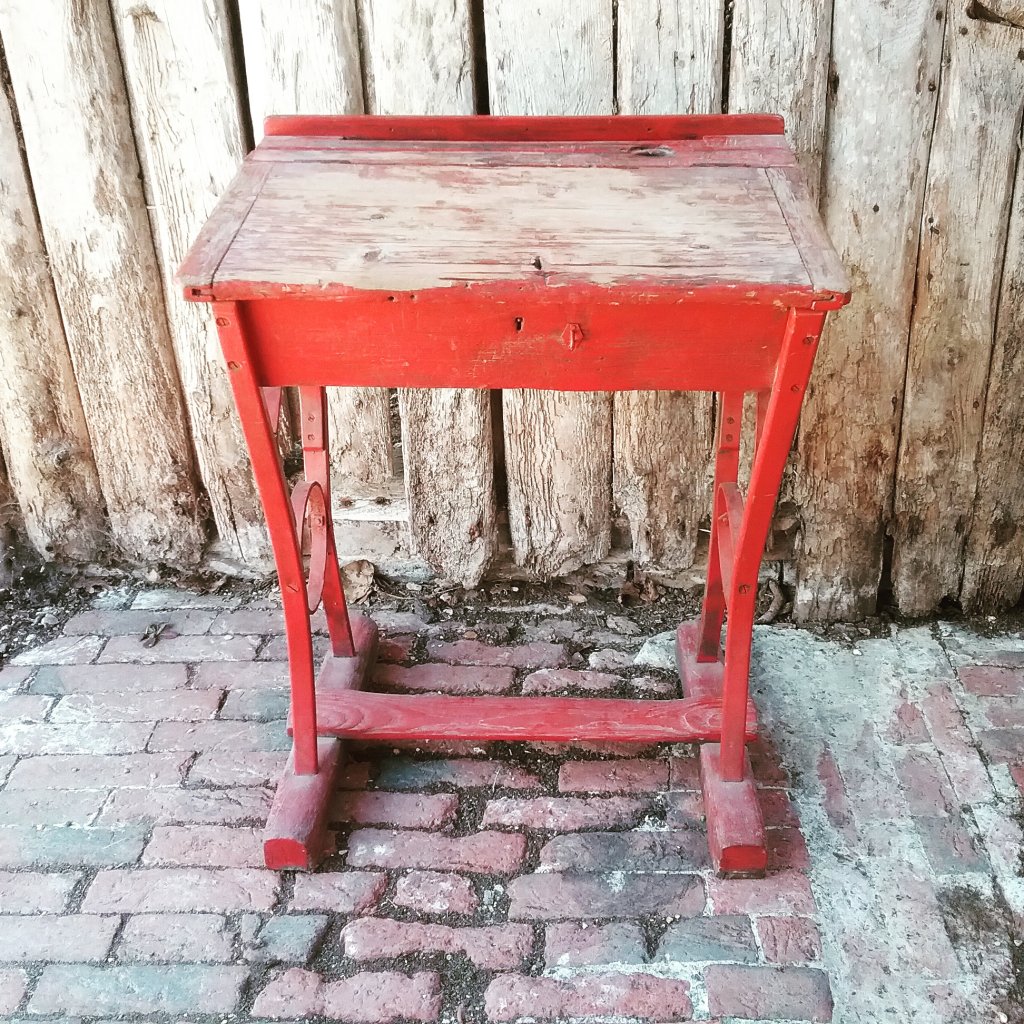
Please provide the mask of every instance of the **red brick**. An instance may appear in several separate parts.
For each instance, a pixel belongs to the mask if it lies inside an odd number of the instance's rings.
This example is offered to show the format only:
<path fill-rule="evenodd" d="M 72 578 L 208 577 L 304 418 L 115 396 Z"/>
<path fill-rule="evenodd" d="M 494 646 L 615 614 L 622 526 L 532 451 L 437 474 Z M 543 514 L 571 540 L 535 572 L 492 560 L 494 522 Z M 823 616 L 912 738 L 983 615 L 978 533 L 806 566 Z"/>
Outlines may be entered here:
<path fill-rule="evenodd" d="M 14 691 L 20 689 L 24 682 L 31 676 L 33 671 L 32 667 L 19 667 L 7 665 L 5 666 L 0 666 L 0 690 L 7 691 Z"/>
<path fill-rule="evenodd" d="M 958 873 L 990 870 L 987 858 L 979 850 L 971 831 L 966 827 L 958 813 L 951 817 L 927 817 L 914 819 L 925 853 L 932 868 L 938 874 Z"/>
<path fill-rule="evenodd" d="M 538 776 L 521 768 L 495 760 L 468 759 L 414 760 L 396 758 L 383 760 L 379 768 L 376 785 L 389 789 L 419 789 L 437 785 L 443 785 L 457 788 L 522 789 L 535 789 L 542 785 Z"/>
<path fill-rule="evenodd" d="M 238 787 L 231 789 L 160 789 L 149 791 L 138 789 L 119 789 L 113 791 L 98 820 L 103 823 L 146 821 L 163 824 L 264 822 L 271 805 L 273 794 L 271 789 L 254 787 Z"/>
<path fill-rule="evenodd" d="M 261 750 L 237 751 L 221 750 L 207 753 L 200 753 L 190 767 L 187 781 L 191 785 L 234 786 L 247 786 L 276 784 L 283 771 L 288 759 L 288 752 L 284 750 L 265 751 Z"/>
<path fill-rule="evenodd" d="M 213 634 L 257 634 L 284 633 L 283 609 L 278 605 L 274 607 L 262 608 L 246 607 L 219 612 L 211 621 L 209 632 Z"/>
<path fill-rule="evenodd" d="M 89 827 L 57 825 L 40 827 L 23 825 L 0 827 L 0 866 L 7 868 L 55 866 L 97 866 L 135 863 L 141 851 L 143 842 L 143 830 L 138 824 L 109 828 L 94 826 Z"/>
<path fill-rule="evenodd" d="M 218 915 L 201 913 L 173 914 L 135 914 L 128 918 L 119 942 L 117 956 L 122 961 L 208 962 L 217 963 L 229 962 L 234 959 L 233 940 L 224 918 Z"/>
<path fill-rule="evenodd" d="M 105 638 L 97 636 L 75 637 L 62 636 L 34 648 L 22 652 L 11 659 L 11 664 L 17 666 L 68 665 L 92 663 L 107 642 Z"/>
<path fill-rule="evenodd" d="M 896 708 L 886 733 L 888 741 L 897 745 L 925 743 L 930 739 L 926 723 L 921 710 L 916 704 L 904 699 Z"/>
<path fill-rule="evenodd" d="M 515 674 L 513 668 L 495 668 L 429 663 L 407 667 L 391 664 L 377 664 L 374 675 L 375 682 L 380 686 L 416 692 L 439 692 L 457 694 L 488 693 L 507 693 L 513 686 Z"/>
<path fill-rule="evenodd" d="M 207 633 L 215 617 L 214 611 L 201 609 L 177 610 L 155 616 L 151 610 L 117 610 L 87 610 L 74 615 L 66 624 L 63 631 L 67 636 L 94 634 L 105 636 L 143 634 L 151 624 L 167 622 L 167 637 L 171 634 L 190 635 Z"/>
<path fill-rule="evenodd" d="M 545 668 L 560 668 L 568 665 L 568 653 L 564 645 L 541 642 L 535 642 L 517 646 L 492 646 L 476 640 L 460 640 L 452 643 L 433 640 L 428 642 L 427 649 L 429 657 L 433 660 L 455 664 L 536 669 Z"/>
<path fill-rule="evenodd" d="M 962 714 L 947 686 L 939 683 L 922 701 L 922 708 L 935 746 L 941 755 L 943 765 L 961 804 L 988 803 L 992 795 L 991 781 L 985 766 L 964 723 Z"/>
<path fill-rule="evenodd" d="M 648 802 L 624 797 L 599 797 L 595 798 L 555 797 L 517 798 L 507 797 L 488 801 L 482 819 L 482 826 L 517 827 L 546 830 L 569 831 L 596 828 L 635 826 L 650 806 Z"/>
<path fill-rule="evenodd" d="M 0 692 L 0 720 L 6 723 L 39 723 L 43 721 L 54 702 L 52 698 L 43 695 L 31 694 L 11 694 Z"/>
<path fill-rule="evenodd" d="M 649 675 L 633 676 L 627 680 L 628 687 L 640 696 L 654 694 L 675 697 L 679 697 L 679 684 L 678 680 Z"/>
<path fill-rule="evenodd" d="M 762 879 L 720 879 L 713 877 L 708 879 L 710 904 L 714 915 L 757 914 L 812 914 L 816 908 L 806 875 L 793 871 L 785 871 L 769 875 Z"/>
<path fill-rule="evenodd" d="M 1024 693 L 1024 668 L 1012 668 L 987 665 L 962 666 L 958 673 L 961 681 L 967 690 L 978 695 L 1007 697 Z"/>
<path fill-rule="evenodd" d="M 980 697 L 978 699 L 985 717 L 989 725 L 996 728 L 1009 728 L 1020 729 L 1024 728 L 1024 700 L 1018 698 Z"/>
<path fill-rule="evenodd" d="M 108 796 L 105 790 L 78 790 L 8 789 L 0 792 L 0 825 L 42 825 L 67 824 L 86 825 L 93 821 Z"/>
<path fill-rule="evenodd" d="M 789 775 L 782 764 L 780 755 L 774 745 L 768 737 L 761 735 L 746 747 L 749 755 L 756 784 L 763 787 L 787 787 L 790 783 Z"/>
<path fill-rule="evenodd" d="M 263 660 L 242 665 L 232 662 L 202 662 L 196 666 L 192 684 L 192 689 L 215 689 L 244 690 L 269 688 L 276 689 L 288 688 L 289 680 L 288 662 Z"/>
<path fill-rule="evenodd" d="M 232 607 L 239 603 L 237 598 L 217 593 L 200 593 L 172 587 L 162 587 L 141 591 L 131 603 L 131 609 L 186 609 L 190 608 L 207 609 L 220 609 Z"/>
<path fill-rule="evenodd" d="M 1024 765 L 1012 765 L 1009 770 L 1011 775 L 1019 790 L 1024 794 Z"/>
<path fill-rule="evenodd" d="M 469 879 L 458 874 L 427 871 L 412 871 L 398 879 L 393 901 L 396 906 L 402 906 L 423 915 L 459 914 L 464 915 L 474 914 L 478 906 L 478 898 Z"/>
<path fill-rule="evenodd" d="M 81 877 L 78 873 L 46 873 L 26 871 L 6 871 L 0 871 L 0 913 L 6 915 L 19 914 L 56 914 L 64 910 L 70 893 Z"/>
<path fill-rule="evenodd" d="M 929 750 L 913 750 L 906 753 L 897 767 L 897 774 L 902 784 L 908 807 L 912 815 L 945 815 L 957 802 L 948 778 L 938 756 Z"/>
<path fill-rule="evenodd" d="M 603 925 L 589 924 L 585 922 L 566 922 L 549 925 L 545 931 L 545 962 L 548 969 L 584 966 L 601 966 L 619 964 L 639 965 L 647 962 L 646 942 L 639 926 L 635 923 L 613 922 Z"/>
<path fill-rule="evenodd" d="M 258 995 L 252 1009 L 253 1016 L 271 1019 L 325 1017 L 340 1024 L 392 1024 L 395 1020 L 436 1021 L 441 1011 L 441 979 L 435 972 L 423 972 L 407 975 L 397 972 L 364 972 L 345 979 L 327 981 L 319 975 L 301 968 L 291 968 L 272 980 Z"/>
<path fill-rule="evenodd" d="M 251 827 L 234 827 L 222 825 L 203 825 L 193 824 L 185 826 L 156 826 L 142 856 L 142 865 L 155 866 L 263 867 L 264 863 L 262 845 L 262 830 Z"/>
<path fill-rule="evenodd" d="M 143 869 L 100 871 L 88 890 L 83 905 L 83 911 L 98 913 L 145 913 L 267 911 L 273 908 L 277 895 L 278 875 L 264 870 L 193 868 L 147 868 Z"/>
<path fill-rule="evenodd" d="M 796 808 L 788 793 L 783 790 L 759 789 L 757 795 L 765 826 L 772 827 L 799 827 L 799 818 Z"/>
<path fill-rule="evenodd" d="M 168 664 L 144 666 L 126 664 L 53 666 L 40 668 L 30 687 L 30 692 L 55 695 L 116 692 L 124 694 L 184 689 L 187 683 L 187 667 L 183 664 Z"/>
<path fill-rule="evenodd" d="M 490 970 L 508 970 L 522 967 L 532 953 L 533 931 L 528 925 L 509 924 L 470 928 L 455 928 L 446 925 L 396 921 L 384 918 L 360 918 L 346 925 L 341 934 L 345 955 L 356 960 L 375 960 L 431 953 L 462 954 L 478 967 Z"/>
<path fill-rule="evenodd" d="M 0 1014 L 13 1014 L 18 1008 L 26 992 L 28 983 L 28 977 L 25 971 L 18 969 L 0 969 Z"/>
<path fill-rule="evenodd" d="M 115 636 L 110 639 L 97 659 L 99 663 L 115 662 L 141 664 L 212 661 L 245 662 L 253 660 L 259 644 L 259 637 L 246 635 L 212 635 L 192 636 L 185 635 L 174 637 L 163 638 L 153 647 L 145 647 L 138 636 Z"/>
<path fill-rule="evenodd" d="M 288 658 L 287 639 L 284 635 L 276 635 L 271 637 L 261 649 L 259 655 L 259 660 L 274 663 L 286 662 Z M 327 635 L 314 635 L 312 639 L 315 666 L 321 664 L 331 649 Z"/>
<path fill-rule="evenodd" d="M 561 920 L 601 918 L 635 918 L 649 915 L 666 916 L 676 915 L 689 917 L 702 914 L 705 906 L 704 886 L 699 876 L 680 874 L 650 875 L 621 871 L 605 874 L 572 874 L 544 873 L 520 876 L 509 883 L 510 905 L 509 918 L 515 920 Z"/>
<path fill-rule="evenodd" d="M 638 974 L 604 974 L 563 980 L 516 975 L 503 975 L 494 979 L 486 990 L 485 1005 L 488 1021 L 513 1022 L 523 1018 L 539 1021 L 561 1021 L 569 1018 L 618 1016 L 660 1022 L 672 1022 L 689 1019 L 692 1013 L 688 982 Z"/>
<path fill-rule="evenodd" d="M 699 792 L 683 791 L 669 792 L 666 798 L 666 824 L 671 828 L 703 828 L 705 817 L 702 794 Z"/>
<path fill-rule="evenodd" d="M 289 709 L 289 694 L 287 690 L 265 689 L 230 690 L 217 716 L 222 719 L 259 720 L 259 721 L 282 720 L 287 717 Z"/>
<path fill-rule="evenodd" d="M 710 1013 L 758 1019 L 779 1018 L 824 1022 L 832 1021 L 832 1000 L 828 977 L 823 971 L 796 967 L 783 968 L 739 965 L 711 964 L 705 972 Z"/>
<path fill-rule="evenodd" d="M 203 966 L 190 964 L 170 966 L 141 965 L 110 967 L 80 966 L 67 967 L 49 966 L 45 968 L 30 1002 L 29 1011 L 36 1014 L 55 1013 L 101 1016 L 140 1013 L 193 1014 L 200 1006 L 205 1013 L 230 1013 L 237 1006 L 242 986 L 248 973 L 246 968 L 230 966 Z"/>
<path fill-rule="evenodd" d="M 413 635 L 401 635 L 392 637 L 379 637 L 378 644 L 377 661 L 385 663 L 401 663 L 409 661 L 413 654 L 417 637 Z"/>
<path fill-rule="evenodd" d="M 569 762 L 562 765 L 559 771 L 558 788 L 564 792 L 649 793 L 664 791 L 668 786 L 669 770 L 667 761 L 635 759 L 626 759 L 614 762 L 592 761 Z"/>
<path fill-rule="evenodd" d="M 39 961 L 62 962 L 91 962 L 105 960 L 115 934 L 120 925 L 120 919 L 114 915 L 105 917 L 82 914 L 56 916 L 25 916 L 18 919 L 17 924 L 12 926 L 8 919 L 7 927 L 0 928 L 0 961 L 17 963 Z"/>
<path fill-rule="evenodd" d="M 131 722 L 151 722 L 157 720 L 197 721 L 213 718 L 217 712 L 222 694 L 218 691 L 169 690 L 144 692 L 95 692 L 69 695 L 61 698 L 50 717 L 50 721 L 56 723 Z"/>
<path fill-rule="evenodd" d="M 795 917 L 770 917 L 761 917 L 756 920 L 756 927 L 765 958 L 770 963 L 787 964 L 820 961 L 822 954 L 821 938 L 816 925 L 811 920 Z"/>
<path fill-rule="evenodd" d="M 347 863 L 354 867 L 416 868 L 462 871 L 473 873 L 508 875 L 520 869 L 526 854 L 526 840 L 522 834 L 484 831 L 463 837 L 450 837 L 420 832 L 364 829 L 352 833 L 349 838 Z"/>
<path fill-rule="evenodd" d="M 458 807 L 459 797 L 454 794 L 423 794 L 380 792 L 355 792 L 339 792 L 333 801 L 331 809 L 331 820 L 335 822 L 388 825 L 400 828 L 443 828 L 454 820 Z"/>
<path fill-rule="evenodd" d="M 199 722 L 158 722 L 149 741 L 150 751 L 187 750 L 207 752 L 220 749 L 232 751 L 289 749 L 290 743 L 283 723 L 275 722 L 270 723 L 226 720 L 215 720 Z"/>
<path fill-rule="evenodd" d="M 92 723 L 59 724 L 40 723 L 22 724 L 16 723 L 0 724 L 0 753 L 16 753 L 24 755 L 85 754 L 106 755 L 142 752 L 153 730 L 152 722 L 124 723 Z"/>
<path fill-rule="evenodd" d="M 799 829 L 791 828 L 769 828 L 766 833 L 769 871 L 776 872 L 791 869 L 802 871 L 807 870 L 810 865 L 809 853 L 803 836 Z"/>
<path fill-rule="evenodd" d="M 699 792 L 701 788 L 699 760 L 695 754 L 688 756 L 674 756 L 669 759 L 670 771 L 670 777 L 669 788 L 674 791 L 678 790 Z"/>
<path fill-rule="evenodd" d="M 140 753 L 123 756 L 82 754 L 70 755 L 49 755 L 24 758 L 14 767 L 6 785 L 7 789 L 38 789 L 51 791 L 57 789 L 105 789 L 111 787 L 154 787 L 179 785 L 189 757 L 179 754 L 159 754 Z"/>
<path fill-rule="evenodd" d="M 382 631 L 387 634 L 402 633 L 418 633 L 427 627 L 428 623 L 419 615 L 414 612 L 383 609 L 374 609 L 372 615 L 375 622 Z"/>
<path fill-rule="evenodd" d="M 657 961 L 670 963 L 712 961 L 735 961 L 756 962 L 759 957 L 750 919 L 742 914 L 710 917 L 696 917 L 670 922 L 658 946 Z"/>
<path fill-rule="evenodd" d="M 976 735 L 982 749 L 990 761 L 1017 763 L 1024 761 L 1024 730 L 1005 729 L 987 729 L 979 730 Z"/>
<path fill-rule="evenodd" d="M 830 749 L 826 746 L 819 756 L 817 764 L 817 776 L 824 792 L 822 804 L 826 815 L 834 828 L 849 842 L 854 842 L 856 838 L 852 810 L 840 770 Z"/>
<path fill-rule="evenodd" d="M 529 695 L 545 695 L 577 691 L 583 693 L 607 693 L 624 683 L 622 677 L 608 673 L 585 670 L 563 669 L 542 669 L 531 673 L 523 680 L 522 693 Z"/>
<path fill-rule="evenodd" d="M 675 831 L 590 832 L 555 836 L 541 849 L 540 864 L 549 870 L 577 872 L 603 872 L 620 871 L 643 872 L 694 872 L 708 864 L 707 839 L 702 832 L 687 829 Z"/>
<path fill-rule="evenodd" d="M 387 879 L 383 873 L 356 871 L 347 871 L 342 873 L 298 874 L 295 879 L 294 893 L 291 903 L 291 910 L 324 910 L 344 914 L 362 913 L 376 906 L 386 887 Z"/>

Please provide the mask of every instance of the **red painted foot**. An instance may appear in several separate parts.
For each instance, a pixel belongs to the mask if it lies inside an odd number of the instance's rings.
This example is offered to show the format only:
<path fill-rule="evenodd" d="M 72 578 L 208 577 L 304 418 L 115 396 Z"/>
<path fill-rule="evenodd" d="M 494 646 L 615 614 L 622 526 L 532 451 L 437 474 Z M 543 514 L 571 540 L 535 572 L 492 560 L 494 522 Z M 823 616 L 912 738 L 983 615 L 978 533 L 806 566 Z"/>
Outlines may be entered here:
<path fill-rule="evenodd" d="M 718 877 L 763 877 L 767 864 L 765 832 L 749 760 L 746 756 L 744 778 L 739 781 L 727 781 L 721 775 L 719 762 L 720 748 L 719 744 L 703 744 L 700 753 L 700 775 L 707 825 L 709 851 Z"/>
<path fill-rule="evenodd" d="M 288 868 L 312 871 L 328 850 L 328 815 L 339 769 L 344 759 L 344 745 L 341 739 L 321 736 L 318 741 L 318 772 L 314 775 L 296 775 L 292 756 L 278 785 L 264 833 L 264 857 L 267 868 L 277 870 Z M 351 619 L 355 653 L 353 657 L 327 657 L 316 680 L 318 693 L 327 694 L 341 690 L 361 689 L 368 680 L 376 658 L 378 631 L 372 620 L 360 615 Z M 289 714 L 288 732 L 292 732 Z"/>
<path fill-rule="evenodd" d="M 699 627 L 698 622 L 684 622 L 678 627 L 676 639 L 677 666 L 686 697 L 721 697 L 722 689 L 723 665 L 721 661 L 709 662 L 697 662 Z"/>
<path fill-rule="evenodd" d="M 321 738 L 318 742 L 318 772 L 314 775 L 296 775 L 292 756 L 278 784 L 264 834 L 264 857 L 267 868 L 277 870 L 288 868 L 312 870 L 328 850 L 327 814 L 335 787 L 337 772 L 342 760 L 342 742 L 332 738 Z"/>

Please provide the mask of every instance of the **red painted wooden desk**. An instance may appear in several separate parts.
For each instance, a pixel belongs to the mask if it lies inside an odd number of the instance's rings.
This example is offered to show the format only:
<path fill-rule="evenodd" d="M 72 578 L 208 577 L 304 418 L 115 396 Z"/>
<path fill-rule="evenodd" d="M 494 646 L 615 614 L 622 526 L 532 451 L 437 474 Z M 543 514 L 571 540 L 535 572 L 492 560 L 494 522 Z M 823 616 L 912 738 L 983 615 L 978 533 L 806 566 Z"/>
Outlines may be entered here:
<path fill-rule="evenodd" d="M 178 273 L 187 298 L 211 303 L 264 506 L 281 581 L 290 661 L 293 751 L 267 823 L 265 851 L 268 867 L 313 867 L 323 848 L 328 804 L 344 738 L 397 739 L 703 741 L 700 760 L 711 853 L 720 873 L 759 873 L 766 867 L 764 833 L 744 744 L 757 729 L 748 698 L 748 670 L 758 571 L 774 503 L 826 313 L 848 302 L 848 280 L 824 232 L 776 116 L 735 116 L 630 118 L 434 118 L 288 117 L 268 119 L 265 136 L 218 205 Z M 334 385 L 582 390 L 697 389 L 719 393 L 713 513 L 707 588 L 700 621 L 679 628 L 678 659 L 686 697 L 674 701 L 376 694 L 367 690 L 378 639 L 372 620 L 347 614 L 332 530 L 324 387 Z M 299 387 L 305 478 L 289 494 L 273 436 L 284 386 Z M 747 494 L 737 484 L 743 396 L 757 394 L 756 450 Z M 333 651 L 315 672 L 309 615 L 323 602 Z M 311 537 L 307 577 L 301 540 L 305 527 Z M 723 653 L 720 627 L 729 613 Z"/>

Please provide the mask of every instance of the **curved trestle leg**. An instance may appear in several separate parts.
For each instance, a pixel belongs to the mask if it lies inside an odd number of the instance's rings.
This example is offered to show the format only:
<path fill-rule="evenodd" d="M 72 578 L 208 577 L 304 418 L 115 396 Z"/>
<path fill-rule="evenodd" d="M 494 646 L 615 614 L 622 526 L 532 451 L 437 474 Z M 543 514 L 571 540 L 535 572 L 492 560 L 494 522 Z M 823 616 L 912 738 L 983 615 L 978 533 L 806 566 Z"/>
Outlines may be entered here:
<path fill-rule="evenodd" d="M 711 856 L 719 875 L 763 875 L 767 862 L 764 827 L 745 743 L 748 717 L 749 669 L 759 570 L 782 475 L 798 421 L 799 413 L 825 314 L 811 310 L 790 311 L 776 375 L 770 393 L 759 393 L 755 452 L 746 499 L 737 484 L 743 394 L 726 392 L 720 398 L 714 492 L 707 584 L 699 623 L 682 623 L 677 634 L 677 659 L 686 696 L 722 696 L 722 742 L 704 744 L 701 749 L 701 776 Z M 728 613 L 723 659 L 720 629 Z"/>
<path fill-rule="evenodd" d="M 338 563 L 331 514 L 325 392 L 321 387 L 300 387 L 304 477 L 289 494 L 274 435 L 281 402 L 281 388 L 260 386 L 247 346 L 244 305 L 219 301 L 213 304 L 219 334 L 266 518 L 281 588 L 287 641 L 291 695 L 289 725 L 294 747 L 275 795 L 263 839 L 267 867 L 312 869 L 328 847 L 327 816 L 342 755 L 341 740 L 317 735 L 317 689 L 360 688 L 371 669 L 376 655 L 377 631 L 371 620 L 361 616 L 350 622 Z M 315 678 L 311 617 L 323 603 L 333 652 Z M 309 537 L 309 577 L 304 566 L 303 539 Z"/>

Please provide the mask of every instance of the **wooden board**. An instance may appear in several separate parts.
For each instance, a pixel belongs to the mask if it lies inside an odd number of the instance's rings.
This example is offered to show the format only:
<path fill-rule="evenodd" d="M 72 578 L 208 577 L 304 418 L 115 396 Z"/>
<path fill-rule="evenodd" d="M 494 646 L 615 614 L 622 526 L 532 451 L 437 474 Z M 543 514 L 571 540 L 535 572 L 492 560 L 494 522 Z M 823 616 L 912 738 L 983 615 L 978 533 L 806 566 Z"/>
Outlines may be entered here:
<path fill-rule="evenodd" d="M 285 5 L 276 0 L 243 0 L 240 9 L 249 108 L 256 142 L 262 138 L 264 117 L 288 114 L 362 114 L 364 107 L 355 0 L 296 0 Z M 394 473 L 388 392 L 383 389 L 330 389 L 328 397 L 328 422 L 331 439 L 332 480 L 335 498 L 376 496 L 386 493 Z"/>
<path fill-rule="evenodd" d="M 505 459 L 509 499 L 508 513 L 516 561 L 545 579 L 603 557 L 610 549 L 612 456 L 610 438 L 613 399 L 608 394 L 588 396 L 504 392 Z M 604 0 L 583 0 L 569 5 L 550 0 L 522 4 L 519 0 L 483 0 L 491 113 L 502 115 L 590 115 L 613 113 L 613 38 L 612 5 Z M 542 462 L 559 475 L 542 478 L 535 467 Z M 557 450 L 566 439 L 573 448 Z"/>
<path fill-rule="evenodd" d="M 254 283 L 288 293 L 326 294 L 351 290 L 394 291 L 424 290 L 528 279 L 551 286 L 567 283 L 618 285 L 642 279 L 663 287 L 684 288 L 720 282 L 739 285 L 777 284 L 812 290 L 812 283 L 765 169 L 741 167 L 666 167 L 640 158 L 634 168 L 588 167 L 404 166 L 397 152 L 391 164 L 310 163 L 290 160 L 275 161 L 213 277 L 214 293 L 233 283 Z"/>
<path fill-rule="evenodd" d="M 854 4 L 837 4 L 833 20 L 830 104 L 822 204 L 829 232 L 854 282 L 853 302 L 825 328 L 801 422 L 798 461 L 799 499 L 804 513 L 793 612 L 800 619 L 858 619 L 875 611 L 890 515 L 897 435 L 906 363 L 907 334 L 914 292 L 914 274 L 929 145 L 940 66 L 943 25 L 929 5 L 867 0 Z M 884 105 L 884 115 L 865 117 L 865 97 Z"/>
<path fill-rule="evenodd" d="M 401 388 L 399 395 L 403 442 L 403 464 L 409 511 L 409 528 L 413 549 L 444 576 L 469 587 L 476 586 L 498 550 L 490 399 L 487 392 L 451 389 L 432 392 Z M 426 0 L 398 0 L 386 5 L 364 4 L 367 96 L 371 112 L 388 115 L 471 114 L 477 110 L 474 85 L 475 68 L 469 0 L 440 5 Z"/>
<path fill-rule="evenodd" d="M 713 430 L 712 396 L 682 392 L 620 392 L 614 399 L 613 499 L 630 524 L 633 554 L 639 564 L 672 571 L 686 568 L 694 563 L 702 523 L 710 512 L 710 459 Z M 617 96 L 621 112 L 628 114 L 715 113 L 720 111 L 725 10 L 724 0 L 640 0 L 619 6 L 617 25 Z M 773 145 L 781 139 L 767 137 Z"/>
<path fill-rule="evenodd" d="M 715 739 L 720 733 L 720 699 L 710 698 L 663 700 L 545 697 L 458 697 L 430 694 L 390 694 L 355 691 L 326 692 L 319 697 L 319 734 L 355 737 L 371 740 L 419 740 L 438 739 L 487 741 L 616 742 L 691 742 Z M 757 732 L 752 715 L 748 725 L 748 739 L 756 739 Z"/>
<path fill-rule="evenodd" d="M 959 601 L 967 539 L 978 490 L 977 468 L 999 297 L 999 276 L 991 271 L 1003 261 L 1014 171 L 1019 157 L 1021 95 L 1024 90 L 1024 63 L 1019 56 L 1024 36 L 1016 27 L 966 16 L 954 3 L 945 37 L 944 67 L 928 173 L 908 362 L 895 495 L 893 586 L 902 612 L 913 615 L 933 613 L 944 599 Z"/>
<path fill-rule="evenodd" d="M 108 513 L 111 540 L 124 557 L 144 563 L 193 563 L 200 557 L 205 537 L 194 461 L 165 314 L 162 284 L 152 239 L 113 26 L 106 4 L 71 4 L 56 0 L 10 0 L 0 6 L 0 27 L 22 127 L 37 205 L 90 435 L 103 440 L 94 446 L 94 457 Z"/>
<path fill-rule="evenodd" d="M 197 18 L 194 6 L 167 0 L 150 0 L 144 8 L 133 0 L 114 0 L 113 10 L 133 113 L 136 140 L 151 201 L 151 217 L 166 285 L 167 311 L 200 474 L 219 537 L 231 555 L 252 568 L 265 571 L 270 566 L 271 554 L 261 508 L 214 325 L 207 312 L 185 301 L 173 283 L 172 276 L 193 238 L 236 173 L 245 152 L 225 0 L 205 0 L 203 17 Z"/>
<path fill-rule="evenodd" d="M 977 465 L 978 483 L 967 540 L 961 598 L 964 610 L 974 613 L 996 611 L 1017 606 L 1024 590 L 1024 446 L 1020 442 L 1024 429 L 1024 244 L 1024 162 L 1018 161 L 995 327 L 995 339 L 985 404 L 985 415 L 981 447 Z"/>
<path fill-rule="evenodd" d="M 0 219 L 0 311 L 0 437 L 12 485 L 4 497 L 17 503 L 29 541 L 43 558 L 81 561 L 97 559 L 103 550 L 106 532 L 101 495 L 91 445 L 38 222 L 26 168 L 19 149 L 12 109 L 6 91 L 0 91 L 0 203 L 4 211 Z"/>

